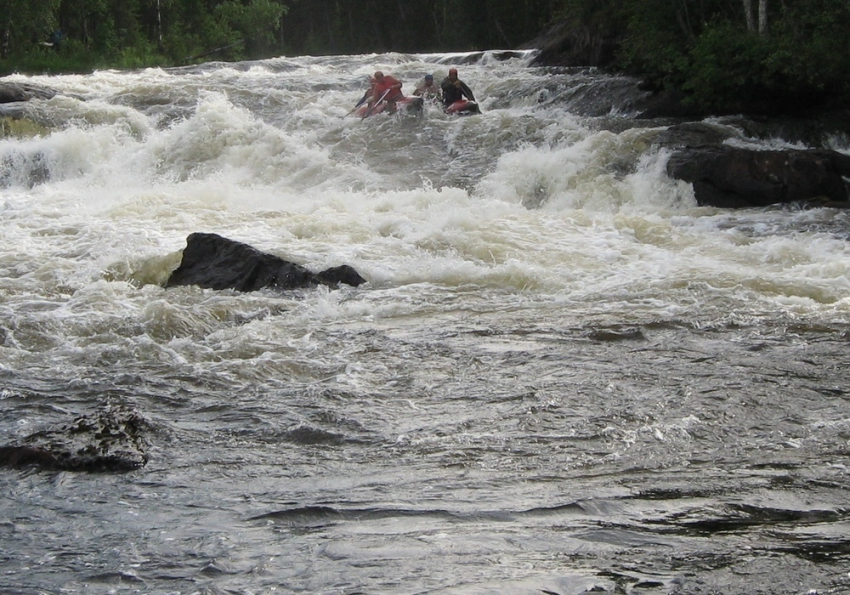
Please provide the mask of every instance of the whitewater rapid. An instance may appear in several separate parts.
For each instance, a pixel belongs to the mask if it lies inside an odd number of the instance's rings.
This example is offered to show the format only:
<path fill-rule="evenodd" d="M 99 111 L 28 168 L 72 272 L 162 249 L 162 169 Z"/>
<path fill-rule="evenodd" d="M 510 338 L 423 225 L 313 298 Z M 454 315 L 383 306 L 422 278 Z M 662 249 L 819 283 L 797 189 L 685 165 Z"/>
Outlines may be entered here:
<path fill-rule="evenodd" d="M 56 76 L 10 76 L 7 80 L 50 86 L 58 95 L 17 107 L 26 125 L 0 140 L 0 435 L 4 444 L 113 403 L 130 408 L 152 423 L 148 464 L 128 474 L 97 474 L 1 469 L 0 590 L 18 593 L 585 593 L 836 593 L 848 588 L 847 452 L 850 446 L 846 350 L 850 327 L 850 254 L 847 211 L 790 207 L 731 211 L 697 206 L 690 186 L 666 175 L 669 150 L 656 141 L 669 121 L 636 121 L 630 111 L 637 82 L 593 71 L 529 68 L 532 52 L 455 54 L 285 57 L 255 62 Z M 246 293 L 163 287 L 192 232 L 214 232 L 317 270 L 348 263 L 368 280 L 361 288 Z M 472 87 L 484 113 L 459 119 L 428 107 L 420 117 L 349 115 L 375 69 L 401 78 L 408 93 L 426 72 L 440 80 L 450 66 Z M 752 139 L 734 119 L 709 121 L 749 146 L 788 145 L 781 139 Z"/>

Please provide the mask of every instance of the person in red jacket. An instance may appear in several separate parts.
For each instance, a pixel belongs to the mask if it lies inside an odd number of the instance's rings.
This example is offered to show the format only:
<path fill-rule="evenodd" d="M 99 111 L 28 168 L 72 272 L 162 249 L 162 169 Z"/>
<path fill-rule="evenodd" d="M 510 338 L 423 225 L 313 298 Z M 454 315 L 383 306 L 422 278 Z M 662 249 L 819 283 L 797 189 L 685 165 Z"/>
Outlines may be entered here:
<path fill-rule="evenodd" d="M 374 108 L 382 100 L 387 103 L 386 109 L 391 113 L 396 112 L 396 102 L 404 97 L 401 91 L 402 83 L 393 77 L 388 75 L 384 75 L 380 70 L 374 73 L 375 84 L 371 100 L 369 105 Z"/>

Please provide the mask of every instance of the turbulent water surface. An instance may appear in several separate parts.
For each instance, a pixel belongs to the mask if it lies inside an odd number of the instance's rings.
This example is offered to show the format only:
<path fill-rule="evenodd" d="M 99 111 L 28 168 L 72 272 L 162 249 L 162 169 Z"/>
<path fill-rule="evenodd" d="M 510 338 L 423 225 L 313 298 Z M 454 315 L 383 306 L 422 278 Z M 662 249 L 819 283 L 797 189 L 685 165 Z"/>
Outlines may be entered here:
<path fill-rule="evenodd" d="M 0 140 L 0 443 L 10 443 L 107 406 L 126 407 L 148 421 L 148 465 L 126 473 L 61 472 L 29 468 L 0 470 L 0 593 L 43 593 L 577 594 L 582 593 L 795 594 L 850 593 L 850 358 L 850 218 L 845 210 L 792 208 L 730 211 L 696 207 L 691 187 L 665 175 L 668 152 L 654 142 L 666 123 L 633 119 L 634 81 L 585 72 L 528 68 L 528 55 L 387 55 L 283 58 L 259 62 L 58 77 L 9 77 L 55 88 L 59 95 L 25 105 L 26 132 Z M 318 270 L 349 263 L 369 281 L 359 288 L 249 293 L 163 287 L 191 232 L 213 232 Z M 429 106 L 421 117 L 349 117 L 375 68 L 402 79 L 408 92 L 427 71 L 439 80 L 454 64 L 479 98 L 483 114 L 457 119 Z M 739 144 L 777 146 L 782 139 L 756 140 L 721 119 Z"/>

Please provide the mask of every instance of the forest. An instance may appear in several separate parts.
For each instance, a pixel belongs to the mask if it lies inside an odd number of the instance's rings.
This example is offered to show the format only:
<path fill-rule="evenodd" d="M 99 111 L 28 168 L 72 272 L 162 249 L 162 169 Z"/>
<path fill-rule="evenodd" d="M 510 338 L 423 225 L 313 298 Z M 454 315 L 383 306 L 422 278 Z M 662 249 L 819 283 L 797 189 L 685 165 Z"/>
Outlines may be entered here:
<path fill-rule="evenodd" d="M 181 65 L 214 60 L 229 61 L 291 55 L 354 54 L 391 51 L 412 53 L 514 48 L 531 45 L 545 29 L 557 24 L 561 33 L 556 64 L 599 67 L 642 76 L 653 87 L 682 93 L 687 101 L 704 109 L 723 111 L 743 106 L 763 111 L 795 111 L 803 107 L 843 107 L 850 97 L 850 54 L 844 45 L 850 28 L 850 0 L 474 0 L 205 0 L 0 0 L 7 7 L 0 19 L 0 74 L 82 72 L 100 68 L 132 68 Z"/>

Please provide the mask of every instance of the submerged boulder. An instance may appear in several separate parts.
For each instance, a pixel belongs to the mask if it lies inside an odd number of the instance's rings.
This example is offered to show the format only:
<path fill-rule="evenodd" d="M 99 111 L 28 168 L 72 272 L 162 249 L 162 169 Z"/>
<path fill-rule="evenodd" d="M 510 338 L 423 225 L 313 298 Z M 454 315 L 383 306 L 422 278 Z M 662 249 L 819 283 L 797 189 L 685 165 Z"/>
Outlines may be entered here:
<path fill-rule="evenodd" d="M 703 122 L 682 122 L 668 126 L 653 138 L 653 144 L 674 151 L 686 148 L 713 145 L 720 145 L 725 141 L 733 137 L 733 132 L 729 126 L 702 121 Z"/>
<path fill-rule="evenodd" d="M 50 88 L 26 83 L 0 81 L 0 104 L 27 101 L 31 99 L 49 99 L 56 95 L 56 91 Z"/>
<path fill-rule="evenodd" d="M 51 470 L 88 471 L 95 472 L 121 472 L 140 468 L 147 463 L 147 442 L 145 432 L 150 426 L 140 414 L 130 409 L 119 407 L 106 407 L 91 415 L 83 415 L 66 425 L 34 433 L 15 443 L 0 446 L 0 467 L 12 467 L 17 468 L 33 466 Z"/>
<path fill-rule="evenodd" d="M 673 155 L 667 165 L 668 174 L 673 178 L 692 183 L 698 205 L 731 208 L 760 207 L 771 205 L 802 201 L 832 206 L 850 207 L 850 189 L 847 184 L 850 177 L 850 156 L 832 150 L 793 150 L 761 151 L 722 145 L 683 148 Z"/>
<path fill-rule="evenodd" d="M 180 265 L 171 275 L 166 283 L 166 287 L 193 285 L 217 290 L 230 289 L 247 292 L 268 288 L 282 290 L 305 288 L 320 285 L 336 287 L 341 283 L 357 287 L 366 281 L 352 267 L 345 265 L 334 267 L 318 273 L 312 273 L 304 267 L 273 255 L 261 252 L 246 244 L 237 242 L 212 233 L 193 233 L 188 236 Z"/>

